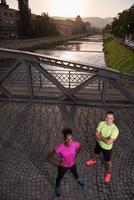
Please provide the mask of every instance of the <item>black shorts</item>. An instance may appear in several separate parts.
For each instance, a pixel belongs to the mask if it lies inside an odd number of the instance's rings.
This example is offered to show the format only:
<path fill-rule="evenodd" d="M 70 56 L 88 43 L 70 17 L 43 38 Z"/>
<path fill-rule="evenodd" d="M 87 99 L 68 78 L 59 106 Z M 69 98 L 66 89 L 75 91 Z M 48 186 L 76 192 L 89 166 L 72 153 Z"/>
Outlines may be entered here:
<path fill-rule="evenodd" d="M 112 153 L 112 149 L 110 150 L 106 150 L 101 147 L 97 141 L 94 151 L 94 152 L 96 155 L 100 154 L 102 151 L 104 158 L 104 160 L 107 162 L 111 161 Z"/>

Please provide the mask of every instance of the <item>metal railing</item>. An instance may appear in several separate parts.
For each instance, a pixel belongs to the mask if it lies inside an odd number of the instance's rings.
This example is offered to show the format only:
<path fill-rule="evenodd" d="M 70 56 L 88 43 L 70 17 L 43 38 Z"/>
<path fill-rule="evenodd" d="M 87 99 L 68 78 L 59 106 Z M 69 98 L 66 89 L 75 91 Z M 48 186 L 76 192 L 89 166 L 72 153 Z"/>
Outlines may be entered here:
<path fill-rule="evenodd" d="M 67 70 L 48 70 L 48 72 L 60 82 L 65 88 L 69 88 L 69 89 L 77 87 L 79 85 L 90 78 L 91 78 L 92 74 L 86 73 L 78 72 Z M 9 86 L 26 84 L 28 82 L 26 70 L 22 69 L 21 70 L 17 70 L 12 73 L 7 80 L 7 82 L 6 82 Z M 36 87 L 41 87 L 39 88 L 48 87 L 56 87 L 56 85 L 55 85 L 46 78 L 38 71 L 34 69 L 33 71 L 32 69 L 32 77 L 33 85 Z M 86 88 L 95 89 L 102 89 L 103 84 L 102 80 L 95 80 L 95 81 L 91 83 L 92 84 L 86 86 Z M 0 71 L 0 77 L 2 77 L 2 75 L 7 71 Z"/>
<path fill-rule="evenodd" d="M 63 60 L 53 57 L 28 52 L 16 51 L 17 50 L 0 49 L 0 56 L 1 60 L 0 65 L 0 91 L 1 93 L 0 98 L 8 98 L 8 100 L 16 100 L 14 99 L 23 100 L 33 100 L 53 102 L 64 102 L 83 104 L 81 103 L 87 104 L 104 105 L 108 104 L 112 105 L 116 103 L 116 104 L 121 105 L 122 103 L 129 104 L 133 105 L 134 101 L 134 79 L 133 75 L 120 73 L 118 71 L 100 67 L 96 66 L 91 66 L 87 64 L 83 63 L 79 63 L 73 62 L 67 60 Z M 59 68 L 59 71 L 54 67 Z"/>

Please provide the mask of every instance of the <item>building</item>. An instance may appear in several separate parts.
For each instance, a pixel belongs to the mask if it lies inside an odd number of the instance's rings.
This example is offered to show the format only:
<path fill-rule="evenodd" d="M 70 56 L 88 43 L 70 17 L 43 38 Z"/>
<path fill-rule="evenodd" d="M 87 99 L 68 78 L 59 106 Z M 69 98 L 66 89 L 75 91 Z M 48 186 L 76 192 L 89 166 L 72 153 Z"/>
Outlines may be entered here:
<path fill-rule="evenodd" d="M 86 31 L 87 33 L 91 33 L 91 27 L 89 22 L 85 22 Z"/>
<path fill-rule="evenodd" d="M 58 31 L 61 36 L 70 36 L 74 34 L 75 34 L 76 30 L 76 26 L 75 21 L 69 19 L 63 20 L 58 19 L 54 19 L 54 22 L 56 26 L 57 31 Z"/>
<path fill-rule="evenodd" d="M 16 10 L 12 9 L 11 10 L 7 4 L 6 4 L 5 0 L 1 0 L 0 7 L 0 39 L 13 39 L 17 38 L 17 25 L 16 14 Z"/>

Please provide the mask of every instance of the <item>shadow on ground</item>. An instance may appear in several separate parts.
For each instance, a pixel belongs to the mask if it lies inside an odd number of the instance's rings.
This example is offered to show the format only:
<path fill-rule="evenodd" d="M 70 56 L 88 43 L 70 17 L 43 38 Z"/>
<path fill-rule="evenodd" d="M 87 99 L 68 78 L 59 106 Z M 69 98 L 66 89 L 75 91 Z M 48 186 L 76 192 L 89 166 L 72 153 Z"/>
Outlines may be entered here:
<path fill-rule="evenodd" d="M 67 125 L 73 127 L 74 131 L 74 138 L 79 141 L 84 146 L 79 160 L 77 163 L 79 174 L 84 180 L 86 185 L 83 189 L 77 184 L 69 172 L 65 176 L 61 185 L 61 196 L 58 200 L 129 200 L 134 199 L 134 191 L 133 187 L 134 183 L 134 131 L 134 109 L 130 108 L 110 108 L 112 110 L 116 112 L 116 123 L 120 130 L 120 134 L 114 145 L 113 152 L 113 176 L 110 184 L 106 185 L 104 181 L 105 164 L 101 155 L 96 165 L 87 168 L 84 161 L 92 155 L 95 144 L 95 130 L 98 122 L 102 119 L 104 119 L 105 113 L 109 108 L 75 106 L 50 105 L 42 104 L 16 103 L 8 103 L 0 102 L 0 200 L 52 200 L 56 199 L 54 192 L 54 186 L 57 173 L 57 168 L 46 161 L 46 157 L 49 152 L 52 151 L 55 146 L 62 141 L 61 129 Z"/>

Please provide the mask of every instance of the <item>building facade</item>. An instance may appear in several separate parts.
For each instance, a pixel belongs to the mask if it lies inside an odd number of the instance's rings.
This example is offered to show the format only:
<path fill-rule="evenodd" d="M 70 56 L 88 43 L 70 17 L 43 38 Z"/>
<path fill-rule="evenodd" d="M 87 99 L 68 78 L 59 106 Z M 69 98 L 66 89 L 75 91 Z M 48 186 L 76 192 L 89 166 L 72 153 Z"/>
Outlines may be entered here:
<path fill-rule="evenodd" d="M 54 19 L 54 22 L 56 26 L 57 31 L 58 31 L 61 36 L 70 36 L 74 34 L 75 34 L 76 28 L 75 22 L 72 20 L 68 19 L 64 20 L 58 19 Z"/>
<path fill-rule="evenodd" d="M 10 9 L 8 5 L 7 5 L 5 1 L 1 1 L 0 6 L 0 39 L 16 39 L 17 37 L 17 22 L 16 18 L 17 16 L 16 17 L 17 13 L 16 10 L 12 9 Z"/>

